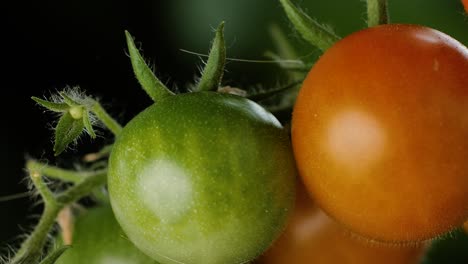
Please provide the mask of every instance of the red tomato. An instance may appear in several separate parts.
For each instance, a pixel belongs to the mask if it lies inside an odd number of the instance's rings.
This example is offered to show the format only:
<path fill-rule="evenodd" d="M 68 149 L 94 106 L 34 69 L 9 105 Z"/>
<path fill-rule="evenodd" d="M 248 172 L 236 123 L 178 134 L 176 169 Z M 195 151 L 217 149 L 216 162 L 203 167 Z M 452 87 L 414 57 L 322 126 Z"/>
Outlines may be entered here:
<path fill-rule="evenodd" d="M 296 203 L 296 208 L 289 222 L 285 231 L 279 239 L 259 260 L 257 264 L 283 264 L 287 263 L 296 264 L 307 264 L 311 263 L 318 264 L 373 264 L 377 263 L 382 264 L 418 264 L 424 247 L 385 247 L 381 245 L 372 244 L 363 240 L 358 240 L 352 236 L 340 226 L 312 204 L 304 190 L 298 192 L 298 197 Z"/>
<path fill-rule="evenodd" d="M 468 0 L 462 0 L 462 3 L 464 7 L 466 12 L 468 13 Z"/>
<path fill-rule="evenodd" d="M 366 29 L 348 36 L 329 49 L 319 60 L 308 75 L 298 96 L 292 119 L 292 141 L 299 172 L 317 204 L 331 216 L 356 233 L 379 241 L 398 242 L 418 241 L 432 238 L 461 225 L 468 217 L 468 49 L 457 41 L 441 32 L 422 26 L 393 24 Z"/>

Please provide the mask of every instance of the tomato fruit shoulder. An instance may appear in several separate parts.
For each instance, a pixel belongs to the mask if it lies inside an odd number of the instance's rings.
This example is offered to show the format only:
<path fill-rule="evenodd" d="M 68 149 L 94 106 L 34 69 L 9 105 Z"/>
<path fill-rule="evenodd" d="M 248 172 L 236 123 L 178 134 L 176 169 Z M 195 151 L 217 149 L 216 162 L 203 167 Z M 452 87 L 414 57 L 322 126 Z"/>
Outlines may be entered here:
<path fill-rule="evenodd" d="M 283 227 L 294 200 L 294 180 L 296 171 L 288 134 L 274 116 L 255 103 L 239 96 L 209 92 L 198 92 L 167 97 L 148 108 L 131 120 L 117 139 L 110 158 L 108 181 L 111 203 L 117 219 L 130 240 L 145 253 L 162 263 L 241 263 L 252 259 L 264 251 L 279 234 Z"/>
<path fill-rule="evenodd" d="M 317 204 L 333 217 L 354 232 L 376 240 L 392 242 L 406 242 L 430 239 L 461 225 L 468 217 L 468 140 L 468 49 L 446 34 L 423 26 L 391 24 L 362 30 L 339 41 L 322 56 L 306 77 L 297 99 L 292 118 L 292 138 L 294 152 L 299 172 Z"/>

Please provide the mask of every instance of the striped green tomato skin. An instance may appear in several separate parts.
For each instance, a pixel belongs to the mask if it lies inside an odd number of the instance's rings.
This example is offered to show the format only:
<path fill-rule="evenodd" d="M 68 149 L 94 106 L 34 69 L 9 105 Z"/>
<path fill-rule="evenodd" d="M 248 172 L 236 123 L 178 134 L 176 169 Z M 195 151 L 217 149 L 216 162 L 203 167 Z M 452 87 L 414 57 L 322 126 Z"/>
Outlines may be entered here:
<path fill-rule="evenodd" d="M 117 219 L 130 240 L 141 250 L 161 263 L 214 264 L 230 264 L 247 262 L 263 252 L 280 233 L 293 206 L 296 169 L 288 135 L 276 118 L 254 102 L 238 96 L 209 92 L 197 92 L 168 97 L 158 102 L 138 115 L 125 127 L 114 145 L 109 164 L 108 184 L 111 203 Z"/>

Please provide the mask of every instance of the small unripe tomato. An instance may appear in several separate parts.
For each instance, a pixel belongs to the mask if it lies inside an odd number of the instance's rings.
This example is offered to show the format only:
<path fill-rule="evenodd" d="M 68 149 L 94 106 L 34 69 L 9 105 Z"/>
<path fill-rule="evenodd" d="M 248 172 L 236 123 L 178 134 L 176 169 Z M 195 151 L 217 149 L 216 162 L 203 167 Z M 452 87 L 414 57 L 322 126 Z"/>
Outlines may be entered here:
<path fill-rule="evenodd" d="M 432 238 L 461 225 L 468 217 L 468 49 L 446 34 L 423 26 L 391 24 L 367 29 L 354 33 L 335 44 L 319 59 L 306 78 L 298 96 L 292 119 L 292 138 L 294 152 L 299 172 L 316 203 L 330 215 L 351 230 L 363 236 L 381 241 L 398 242 L 418 241 Z"/>
<path fill-rule="evenodd" d="M 247 262 L 262 253 L 279 234 L 285 224 L 287 216 L 294 203 L 294 180 L 296 171 L 288 134 L 274 116 L 255 103 L 240 96 L 210 92 L 197 92 L 166 97 L 145 110 L 127 124 L 115 142 L 110 158 L 108 178 L 109 195 L 116 218 L 131 241 L 141 250 L 163 264 L 168 263 L 206 264 L 219 263 L 233 264 Z"/>
<path fill-rule="evenodd" d="M 76 218 L 73 234 L 73 240 L 71 246 L 55 263 L 59 264 L 154 264 L 158 263 L 136 248 L 125 236 L 119 225 L 115 219 L 110 206 L 104 206 L 90 209 Z"/>
<path fill-rule="evenodd" d="M 307 264 L 311 263 L 316 264 L 392 264 L 418 264 L 423 254 L 424 246 L 422 245 L 410 247 L 399 247 L 391 245 L 374 244 L 370 242 L 353 237 L 349 232 L 326 215 L 320 209 L 316 207 L 308 196 L 305 190 L 302 188 L 297 191 L 298 193 L 294 212 L 288 222 L 286 229 L 279 238 L 273 245 L 256 263 L 259 264 L 283 264 L 287 263 L 300 264 Z"/>

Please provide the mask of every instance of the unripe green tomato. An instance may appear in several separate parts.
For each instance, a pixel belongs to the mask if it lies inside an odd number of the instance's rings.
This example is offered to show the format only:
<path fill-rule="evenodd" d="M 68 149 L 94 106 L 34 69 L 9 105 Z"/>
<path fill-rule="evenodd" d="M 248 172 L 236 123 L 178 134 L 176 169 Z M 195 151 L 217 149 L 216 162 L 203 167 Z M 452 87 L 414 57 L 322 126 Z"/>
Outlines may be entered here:
<path fill-rule="evenodd" d="M 111 203 L 117 219 L 130 240 L 140 249 L 161 263 L 201 263 L 205 264 L 218 263 L 226 264 L 247 262 L 263 252 L 279 234 L 283 227 L 294 200 L 294 181 L 296 172 L 288 135 L 276 118 L 254 102 L 238 96 L 209 92 L 197 92 L 166 97 L 136 116 L 123 130 L 117 139 L 110 157 L 108 183 Z"/>
<path fill-rule="evenodd" d="M 76 219 L 73 235 L 72 247 L 67 250 L 56 262 L 56 264 L 152 264 L 158 263 L 136 248 L 126 237 L 115 219 L 110 206 L 105 206 L 91 209 Z"/>

